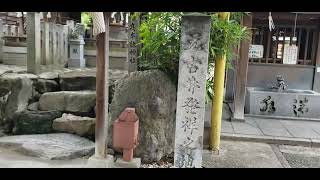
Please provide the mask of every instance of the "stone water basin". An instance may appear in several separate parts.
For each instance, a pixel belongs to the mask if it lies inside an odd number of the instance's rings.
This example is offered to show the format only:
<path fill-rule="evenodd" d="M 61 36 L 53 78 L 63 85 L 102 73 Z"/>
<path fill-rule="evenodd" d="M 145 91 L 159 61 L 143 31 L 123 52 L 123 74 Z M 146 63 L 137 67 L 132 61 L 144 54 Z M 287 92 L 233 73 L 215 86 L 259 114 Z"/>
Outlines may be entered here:
<path fill-rule="evenodd" d="M 320 94 L 311 90 L 306 90 L 288 89 L 283 92 L 279 92 L 275 89 L 270 89 L 255 87 L 248 87 L 247 90 L 245 110 L 247 114 L 256 115 L 278 116 L 291 117 L 295 118 L 299 117 L 304 118 L 313 118 L 320 119 Z"/>

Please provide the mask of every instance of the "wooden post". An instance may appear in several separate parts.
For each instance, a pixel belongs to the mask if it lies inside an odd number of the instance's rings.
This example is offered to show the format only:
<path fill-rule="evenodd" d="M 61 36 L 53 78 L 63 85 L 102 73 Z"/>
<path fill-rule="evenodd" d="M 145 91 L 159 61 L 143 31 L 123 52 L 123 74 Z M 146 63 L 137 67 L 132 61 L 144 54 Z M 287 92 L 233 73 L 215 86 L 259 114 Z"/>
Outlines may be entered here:
<path fill-rule="evenodd" d="M 251 40 L 243 40 L 240 45 L 240 58 L 238 62 L 235 64 L 237 64 L 236 69 L 236 85 L 234 99 L 234 111 L 233 116 L 230 120 L 235 120 L 244 121 L 244 112 L 245 98 L 246 92 L 247 76 L 248 66 L 249 56 L 248 58 L 249 47 L 251 43 Z M 250 15 L 245 15 L 243 18 L 243 25 L 249 27 L 253 26 L 252 25 L 252 16 Z M 250 34 L 249 37 L 251 37 Z"/>
<path fill-rule="evenodd" d="M 211 129 L 210 140 L 209 145 L 211 150 L 220 152 L 219 151 L 220 141 L 221 123 L 222 115 L 224 87 L 225 72 L 226 58 L 226 54 L 220 56 L 215 59 L 214 81 L 214 95 L 212 103 L 211 118 Z M 224 21 L 229 21 L 230 13 L 228 12 L 224 12 L 222 13 L 218 13 L 220 19 Z"/>
<path fill-rule="evenodd" d="M 317 41 L 318 41 L 316 54 L 315 55 L 315 70 L 314 75 L 313 90 L 319 93 L 320 91 L 320 32 L 318 32 L 318 37 Z"/>
<path fill-rule="evenodd" d="M 40 28 L 40 19 L 39 12 L 28 12 L 27 17 L 28 18 L 27 33 L 27 72 L 30 73 L 35 74 L 39 74 L 40 72 L 41 49 Z"/>
<path fill-rule="evenodd" d="M 95 156 L 101 158 L 106 158 L 107 138 L 108 134 L 107 130 L 108 112 L 108 84 L 109 54 L 109 25 L 110 13 L 105 13 L 105 32 L 100 33 L 96 36 L 97 56 L 96 69 L 97 67 L 96 76 L 96 120 L 95 139 L 96 143 L 95 152 Z"/>

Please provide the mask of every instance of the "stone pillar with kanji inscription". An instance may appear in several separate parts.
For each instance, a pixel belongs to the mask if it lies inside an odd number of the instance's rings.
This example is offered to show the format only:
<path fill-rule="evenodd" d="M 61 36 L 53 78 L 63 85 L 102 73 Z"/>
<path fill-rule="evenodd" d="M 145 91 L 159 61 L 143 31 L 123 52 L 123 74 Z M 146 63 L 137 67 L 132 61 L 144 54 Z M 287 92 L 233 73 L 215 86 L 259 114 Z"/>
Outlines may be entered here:
<path fill-rule="evenodd" d="M 136 18 L 132 19 L 132 15 L 131 13 L 129 17 L 128 30 L 128 71 L 131 72 L 137 71 L 138 63 L 137 65 L 138 50 L 138 46 L 137 44 L 139 39 L 138 38 L 138 34 L 139 22 L 139 18 Z"/>
<path fill-rule="evenodd" d="M 179 64 L 178 91 L 177 98 L 176 124 L 175 145 L 174 166 L 180 168 L 200 168 L 202 164 L 203 137 L 205 112 L 205 102 L 206 80 L 208 64 L 209 45 L 211 21 L 210 16 L 197 13 L 183 16 L 182 18 L 181 37 L 181 46 Z"/>

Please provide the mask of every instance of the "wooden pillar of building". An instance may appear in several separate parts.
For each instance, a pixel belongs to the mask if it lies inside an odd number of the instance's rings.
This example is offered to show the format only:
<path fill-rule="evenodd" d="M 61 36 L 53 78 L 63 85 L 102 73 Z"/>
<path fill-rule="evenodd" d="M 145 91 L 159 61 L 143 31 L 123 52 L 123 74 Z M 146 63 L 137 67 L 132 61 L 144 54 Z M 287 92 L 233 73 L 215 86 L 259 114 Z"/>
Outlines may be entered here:
<path fill-rule="evenodd" d="M 97 68 L 96 75 L 96 120 L 95 139 L 96 143 L 95 156 L 101 158 L 107 158 L 106 148 L 107 150 L 107 140 L 108 134 L 107 130 L 108 112 L 108 88 L 109 82 L 108 84 L 109 54 L 109 27 L 110 13 L 104 13 L 105 18 L 105 32 L 99 33 L 96 37 L 97 54 L 96 59 L 97 57 L 96 68 Z"/>
<path fill-rule="evenodd" d="M 28 21 L 27 28 L 27 72 L 30 73 L 35 74 L 39 74 L 40 72 L 41 51 L 41 45 L 40 18 L 40 13 L 38 12 L 28 12 L 27 15 L 27 23 Z"/>
<path fill-rule="evenodd" d="M 3 26 L 4 28 L 3 24 L 3 20 L 1 18 L 0 21 L 0 64 L 2 61 L 2 57 L 3 59 L 2 54 L 2 48 L 4 44 L 4 42 L 2 38 L 4 34 L 3 31 Z"/>
<path fill-rule="evenodd" d="M 230 120 L 237 121 L 244 121 L 244 113 L 245 97 L 246 93 L 247 75 L 249 58 L 248 55 L 249 51 L 249 47 L 251 43 L 251 32 L 249 36 L 249 40 L 243 40 L 240 45 L 240 54 L 239 59 L 236 63 L 236 72 L 234 100 L 234 109 L 233 116 Z M 250 27 L 252 27 L 252 16 L 250 15 L 245 15 L 243 18 L 243 26 Z"/>
<path fill-rule="evenodd" d="M 234 68 L 230 68 L 227 70 L 226 77 L 226 81 L 225 94 L 224 101 L 228 103 L 233 103 L 234 101 L 235 82 L 235 76 L 236 78 L 235 70 Z M 239 51 L 239 47 L 236 47 L 233 51 L 234 55 L 233 58 L 231 62 L 231 66 L 234 67 L 235 67 L 237 62 L 239 58 L 238 57 Z"/>
<path fill-rule="evenodd" d="M 320 91 L 320 28 L 317 29 L 319 29 L 318 32 L 317 48 L 316 52 L 315 61 L 315 69 L 314 74 L 313 91 L 314 91 L 319 93 Z"/>

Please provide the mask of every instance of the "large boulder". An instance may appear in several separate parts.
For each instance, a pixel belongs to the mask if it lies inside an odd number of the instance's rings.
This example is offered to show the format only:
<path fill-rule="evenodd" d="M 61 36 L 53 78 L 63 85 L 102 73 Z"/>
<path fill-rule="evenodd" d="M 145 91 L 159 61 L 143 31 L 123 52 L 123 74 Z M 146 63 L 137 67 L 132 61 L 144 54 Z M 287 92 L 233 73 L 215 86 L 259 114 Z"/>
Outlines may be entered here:
<path fill-rule="evenodd" d="M 39 104 L 39 109 L 43 111 L 54 110 L 65 112 L 79 113 L 80 114 L 93 113 L 93 109 L 96 103 L 96 92 L 94 91 L 62 91 L 58 92 L 51 92 L 45 93 L 40 97 Z"/>
<path fill-rule="evenodd" d="M 88 137 L 89 136 L 93 136 L 95 133 L 95 118 L 86 117 L 82 117 L 64 113 L 61 118 L 58 118 L 53 121 L 53 129 L 58 132 L 63 132 L 67 133 L 76 134 L 80 136 L 84 136 Z"/>
<path fill-rule="evenodd" d="M 139 144 L 135 151 L 135 156 L 142 157 L 142 162 L 147 163 L 158 161 L 164 156 L 171 154 L 174 149 L 175 127 L 176 94 L 176 86 L 164 72 L 157 70 L 151 70 L 147 71 L 140 71 L 132 73 L 128 76 L 117 81 L 114 97 L 111 104 L 109 124 L 109 132 L 112 133 L 112 124 L 126 107 L 131 107 L 136 108 L 136 112 L 140 120 L 139 129 Z M 109 146 L 112 147 L 112 139 L 109 135 Z"/>
<path fill-rule="evenodd" d="M 16 113 L 13 117 L 14 125 L 14 127 L 12 133 L 17 135 L 28 134 L 43 134 L 50 133 L 53 131 L 52 126 L 53 120 L 62 116 L 62 113 L 59 111 L 24 111 Z"/>
<path fill-rule="evenodd" d="M 0 78 L 0 124 L 2 124 L 7 127 L 7 131 L 10 131 L 10 126 L 11 128 L 12 123 L 10 120 L 14 114 L 15 112 L 19 112 L 24 110 L 27 108 L 29 99 L 31 99 L 32 95 L 32 80 L 27 76 L 23 74 L 22 74 L 6 73 L 8 74 L 3 74 Z"/>
<path fill-rule="evenodd" d="M 79 158 L 85 156 L 92 155 L 94 152 L 94 143 L 89 140 L 75 135 L 62 133 L 56 133 L 54 134 L 24 135 L 1 137 L 0 140 L 0 146 L 7 148 L 12 148 L 16 151 L 30 156 L 39 157 L 45 159 L 58 160 Z"/>

